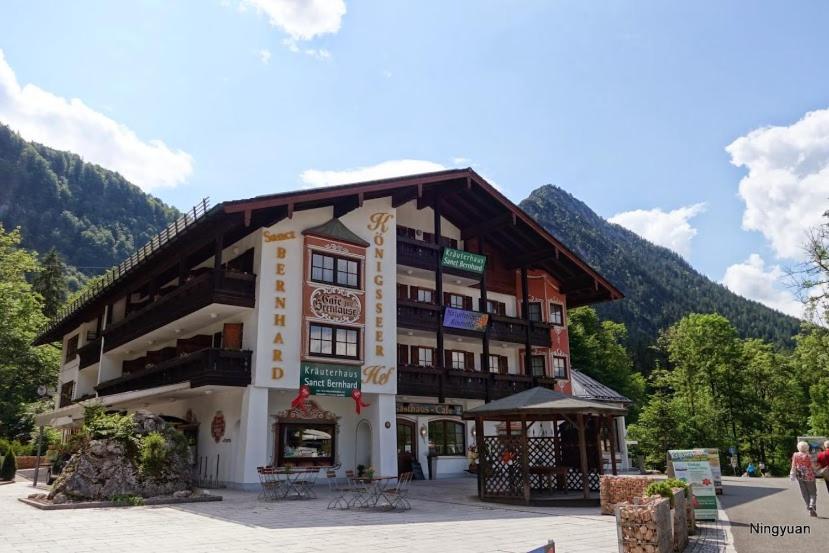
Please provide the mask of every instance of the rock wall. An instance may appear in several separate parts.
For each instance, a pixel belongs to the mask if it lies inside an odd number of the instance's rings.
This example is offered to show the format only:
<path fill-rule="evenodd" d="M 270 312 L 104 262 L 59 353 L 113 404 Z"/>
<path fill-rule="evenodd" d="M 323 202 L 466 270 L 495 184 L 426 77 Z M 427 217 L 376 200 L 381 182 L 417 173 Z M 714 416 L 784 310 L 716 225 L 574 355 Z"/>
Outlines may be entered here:
<path fill-rule="evenodd" d="M 58 503 L 68 500 L 108 500 L 117 495 L 133 495 L 148 497 L 173 494 L 178 491 L 191 489 L 192 471 L 189 461 L 187 448 L 181 445 L 182 436 L 157 415 L 142 410 L 133 415 L 135 436 L 141 438 L 153 432 L 158 432 L 163 435 L 167 443 L 168 461 L 160 475 L 156 477 L 142 474 L 136 455 L 130 452 L 125 443 L 112 438 L 91 440 L 69 459 L 53 486 L 48 498 Z"/>

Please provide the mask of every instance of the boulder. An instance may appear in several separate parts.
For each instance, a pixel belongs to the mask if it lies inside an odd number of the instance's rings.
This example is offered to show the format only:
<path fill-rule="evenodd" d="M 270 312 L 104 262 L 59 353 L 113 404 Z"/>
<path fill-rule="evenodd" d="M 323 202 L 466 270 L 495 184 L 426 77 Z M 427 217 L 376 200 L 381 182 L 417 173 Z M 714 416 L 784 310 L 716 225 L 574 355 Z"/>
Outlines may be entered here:
<path fill-rule="evenodd" d="M 138 495 L 144 497 L 170 495 L 190 489 L 192 482 L 192 468 L 189 462 L 189 451 L 180 433 L 171 428 L 160 416 L 144 411 L 133 414 L 135 436 L 140 438 L 156 431 L 164 436 L 167 443 L 168 459 L 160 475 L 153 476 L 142 474 L 138 464 L 138 459 L 130 455 L 123 443 L 111 438 L 91 440 L 68 460 L 61 474 L 55 482 L 49 495 L 52 500 L 59 496 L 66 500 L 108 500 L 117 495 Z"/>

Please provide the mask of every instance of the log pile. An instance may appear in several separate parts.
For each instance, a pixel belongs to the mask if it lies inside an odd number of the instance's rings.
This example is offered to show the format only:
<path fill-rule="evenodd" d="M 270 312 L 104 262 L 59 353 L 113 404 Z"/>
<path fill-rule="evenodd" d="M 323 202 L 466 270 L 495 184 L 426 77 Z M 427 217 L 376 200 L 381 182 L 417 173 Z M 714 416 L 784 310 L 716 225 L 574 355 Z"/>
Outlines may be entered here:
<path fill-rule="evenodd" d="M 670 553 L 673 549 L 671 526 L 670 500 L 659 496 L 653 496 L 643 499 L 637 503 L 631 502 L 625 502 L 616 506 L 616 513 L 620 553 Z"/>
<path fill-rule="evenodd" d="M 632 502 L 633 499 L 642 497 L 647 486 L 652 482 L 659 479 L 645 476 L 622 476 L 602 475 L 600 481 L 600 509 L 602 514 L 609 515 L 614 515 L 615 505 L 625 502 Z"/>
<path fill-rule="evenodd" d="M 672 522 L 673 546 L 675 551 L 679 553 L 683 552 L 688 543 L 688 533 L 687 504 L 691 502 L 686 498 L 685 490 L 681 488 L 673 488 L 674 496 L 674 503 Z"/>

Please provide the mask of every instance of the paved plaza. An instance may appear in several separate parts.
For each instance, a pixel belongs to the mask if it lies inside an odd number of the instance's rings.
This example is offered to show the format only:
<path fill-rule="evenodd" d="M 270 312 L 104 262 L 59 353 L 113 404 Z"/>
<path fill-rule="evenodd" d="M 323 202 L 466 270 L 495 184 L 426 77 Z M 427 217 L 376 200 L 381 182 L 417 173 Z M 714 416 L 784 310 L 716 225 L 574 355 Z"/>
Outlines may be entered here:
<path fill-rule="evenodd" d="M 327 511 L 328 493 L 323 489 L 316 500 L 271 502 L 258 501 L 256 493 L 219 490 L 225 501 L 173 506 L 41 511 L 19 502 L 17 498 L 32 493 L 30 482 L 23 480 L 11 485 L 0 486 L 0 552 L 70 553 L 114 551 L 151 553 L 236 552 L 298 553 L 303 552 L 429 552 L 442 551 L 480 553 L 489 552 L 525 553 L 555 539 L 558 553 L 615 553 L 617 549 L 614 518 L 599 515 L 597 508 L 542 508 L 505 506 L 483 503 L 474 498 L 475 480 L 470 478 L 450 481 L 415 482 L 412 486 L 412 510 L 407 512 Z"/>
<path fill-rule="evenodd" d="M 614 517 L 598 515 L 598 508 L 549 508 L 499 505 L 479 502 L 475 496 L 474 478 L 419 482 L 412 483 L 410 512 L 347 511 L 329 510 L 327 488 L 320 486 L 318 500 L 265 502 L 256 493 L 227 490 L 215 491 L 224 497 L 224 501 L 169 506 L 41 511 L 16 500 L 33 492 L 30 482 L 21 478 L 16 484 L 0 486 L 0 553 L 70 553 L 119 552 L 166 553 L 239 552 L 294 553 L 417 552 L 526 553 L 555 539 L 557 553 L 614 553 L 618 552 Z M 687 551 L 711 553 L 734 550 L 721 524 L 704 526 Z"/>

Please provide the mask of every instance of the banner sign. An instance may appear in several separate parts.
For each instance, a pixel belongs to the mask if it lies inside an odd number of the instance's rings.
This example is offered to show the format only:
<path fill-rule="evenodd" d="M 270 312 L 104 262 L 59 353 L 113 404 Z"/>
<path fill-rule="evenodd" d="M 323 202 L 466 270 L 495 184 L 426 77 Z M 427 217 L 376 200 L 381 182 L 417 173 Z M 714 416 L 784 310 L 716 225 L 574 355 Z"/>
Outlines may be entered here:
<path fill-rule="evenodd" d="M 694 496 L 695 517 L 700 520 L 717 520 L 717 503 L 714 479 L 711 469 L 708 452 L 704 449 L 694 449 L 692 450 L 668 450 L 668 457 L 671 461 L 675 477 L 692 485 L 692 489 Z"/>
<path fill-rule="evenodd" d="M 459 405 L 445 404 L 412 403 L 406 402 L 398 402 L 396 405 L 397 414 L 420 415 L 455 416 L 461 416 L 463 413 L 463 406 Z"/>
<path fill-rule="evenodd" d="M 483 332 L 486 328 L 489 318 L 489 314 L 473 312 L 455 308 L 446 307 L 443 320 L 443 326 L 460 329 Z"/>
<path fill-rule="evenodd" d="M 715 489 L 718 495 L 723 493 L 722 475 L 719 452 L 718 448 L 707 448 L 705 450 L 708 456 L 712 474 L 714 479 Z"/>
<path fill-rule="evenodd" d="M 449 248 L 443 248 L 442 266 L 475 273 L 483 273 L 486 263 L 486 256 L 465 251 Z"/>
<path fill-rule="evenodd" d="M 346 397 L 352 397 L 352 390 L 361 390 L 361 367 L 355 366 L 303 362 L 300 366 L 300 387 L 306 386 L 312 395 Z"/>

